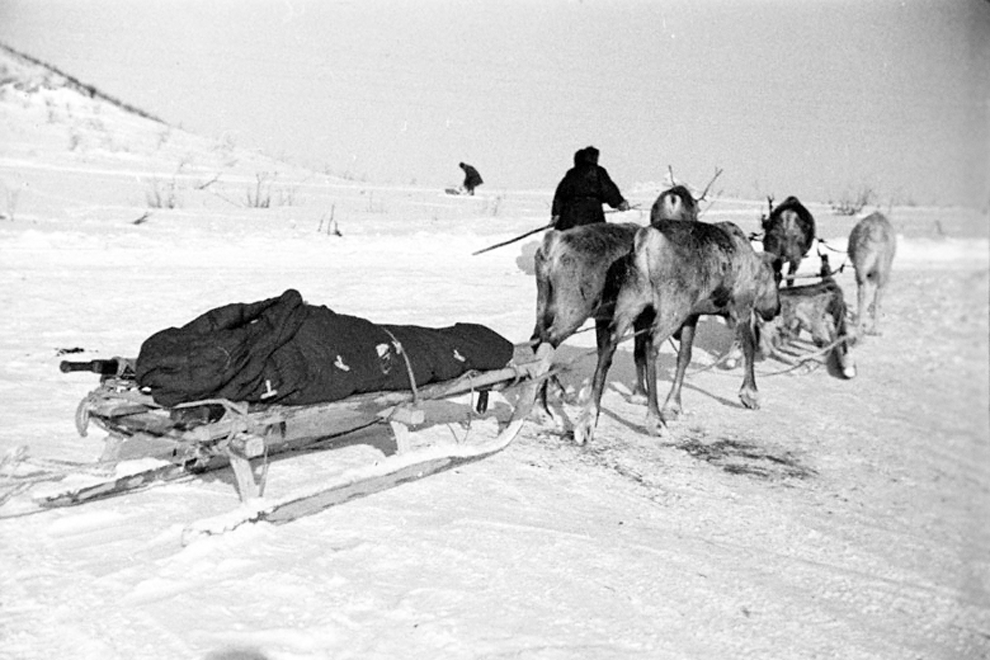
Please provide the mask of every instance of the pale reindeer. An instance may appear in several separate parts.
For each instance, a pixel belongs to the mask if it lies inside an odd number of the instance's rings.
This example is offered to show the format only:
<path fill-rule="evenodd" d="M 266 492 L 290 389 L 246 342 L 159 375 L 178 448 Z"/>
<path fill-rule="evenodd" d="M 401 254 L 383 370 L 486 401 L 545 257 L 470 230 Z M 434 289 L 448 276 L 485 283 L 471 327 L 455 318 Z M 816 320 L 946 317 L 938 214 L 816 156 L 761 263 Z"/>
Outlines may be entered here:
<path fill-rule="evenodd" d="M 853 229 L 848 240 L 847 253 L 854 267 L 857 285 L 857 334 L 879 334 L 878 321 L 881 314 L 881 306 L 884 290 L 889 281 L 893 261 L 896 251 L 896 236 L 892 225 L 884 215 L 877 211 L 861 220 Z"/>

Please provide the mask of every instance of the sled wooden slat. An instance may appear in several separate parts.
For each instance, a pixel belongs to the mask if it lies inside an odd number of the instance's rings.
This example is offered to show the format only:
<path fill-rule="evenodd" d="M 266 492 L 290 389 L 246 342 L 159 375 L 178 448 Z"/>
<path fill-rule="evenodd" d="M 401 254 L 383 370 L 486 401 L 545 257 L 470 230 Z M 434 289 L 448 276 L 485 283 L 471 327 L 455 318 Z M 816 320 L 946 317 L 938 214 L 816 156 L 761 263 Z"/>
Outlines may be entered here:
<path fill-rule="evenodd" d="M 186 527 L 182 536 L 184 546 L 202 538 L 231 531 L 244 524 L 262 521 L 278 524 L 287 522 L 319 512 L 333 506 L 461 465 L 485 458 L 503 450 L 514 440 L 533 407 L 540 383 L 549 370 L 552 351 L 548 345 L 540 348 L 539 360 L 531 365 L 530 377 L 522 383 L 519 398 L 511 419 L 494 439 L 477 445 L 458 445 L 448 448 L 435 446 L 390 456 L 374 465 L 349 470 L 315 488 L 267 501 L 263 498 L 243 504 L 241 508 L 223 515 L 198 521 Z"/>
<path fill-rule="evenodd" d="M 422 386 L 416 398 L 411 391 L 378 392 L 356 395 L 340 401 L 302 406 L 248 406 L 221 400 L 197 402 L 168 410 L 118 379 L 107 381 L 84 399 L 80 407 L 84 418 L 109 431 L 101 470 L 86 470 L 84 466 L 43 480 L 47 486 L 27 495 L 36 510 L 74 505 L 199 475 L 231 465 L 231 456 L 239 463 L 237 483 L 245 505 L 256 505 L 253 519 L 281 522 L 493 454 L 511 443 L 532 407 L 536 390 L 549 371 L 553 350 L 544 345 L 532 362 L 486 372 L 470 373 L 453 380 Z M 319 451 L 335 448 L 353 432 L 375 425 L 391 426 L 396 445 L 372 466 L 346 471 L 313 493 L 304 493 L 273 502 L 263 498 L 263 484 L 252 482 L 251 460 L 296 450 Z M 429 403 L 473 392 L 518 390 L 512 417 L 494 439 L 464 444 L 436 444 L 434 440 L 416 449 L 411 439 L 417 433 L 408 427 L 430 422 Z M 196 409 L 216 413 L 219 404 L 224 416 L 218 421 L 196 425 Z M 184 413 L 172 416 L 180 407 Z M 412 404 L 415 397 L 422 405 Z"/>

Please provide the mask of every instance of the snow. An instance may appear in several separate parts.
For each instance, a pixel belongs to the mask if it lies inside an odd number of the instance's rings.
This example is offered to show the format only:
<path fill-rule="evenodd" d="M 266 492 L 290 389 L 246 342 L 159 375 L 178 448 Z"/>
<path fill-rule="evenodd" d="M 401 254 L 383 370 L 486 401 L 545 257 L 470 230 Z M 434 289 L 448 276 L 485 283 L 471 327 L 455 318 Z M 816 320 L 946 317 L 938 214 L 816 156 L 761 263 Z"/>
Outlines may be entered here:
<path fill-rule="evenodd" d="M 763 409 L 745 411 L 735 400 L 741 373 L 707 368 L 729 345 L 725 328 L 703 321 L 684 394 L 687 415 L 658 439 L 641 433 L 646 410 L 626 396 L 634 377 L 630 354 L 623 348 L 610 375 L 597 434 L 589 448 L 575 447 L 564 422 L 532 418 L 510 448 L 483 461 L 407 484 L 283 525 L 255 524 L 182 546 L 183 527 L 237 507 L 232 474 L 220 473 L 72 508 L 0 520 L 0 658 L 306 658 L 481 657 L 556 658 L 973 658 L 990 656 L 990 462 L 987 216 L 962 209 L 885 208 L 900 237 L 880 335 L 855 350 L 859 376 L 848 382 L 819 370 L 787 373 L 773 360 L 756 365 Z M 308 301 L 381 322 L 445 325 L 458 321 L 483 322 L 517 343 L 529 339 L 536 299 L 531 264 L 537 236 L 478 256 L 470 253 L 547 223 L 551 190 L 481 190 L 473 199 L 415 187 L 391 187 L 332 178 L 181 132 L 63 89 L 17 90 L 0 86 L 0 444 L 0 453 L 27 444 L 35 457 L 77 462 L 98 458 L 104 434 L 77 435 L 73 422 L 76 403 L 95 385 L 95 376 L 59 372 L 60 350 L 82 349 L 72 360 L 135 354 L 145 337 L 224 303 L 259 300 L 296 287 Z M 319 475 L 337 457 L 327 452 L 274 463 L 270 483 L 288 492 Z M 556 359 L 573 365 L 565 384 L 579 391 L 593 369 L 593 335 L 584 332 L 565 343 Z M 717 199 L 705 215 L 755 232 L 765 201 Z M 856 218 L 833 216 L 826 206 L 811 204 L 827 246 L 841 251 Z M 148 190 L 174 180 L 179 203 L 175 209 L 148 208 Z M 246 208 L 260 173 L 268 173 L 270 208 Z M 623 191 L 646 210 L 659 188 L 646 184 Z M 852 305 L 856 288 L 849 268 L 837 277 Z M 670 377 L 674 356 L 667 346 L 660 353 L 661 379 Z M 609 218 L 646 223 L 644 210 Z M 572 420 L 580 407 L 564 405 Z"/>

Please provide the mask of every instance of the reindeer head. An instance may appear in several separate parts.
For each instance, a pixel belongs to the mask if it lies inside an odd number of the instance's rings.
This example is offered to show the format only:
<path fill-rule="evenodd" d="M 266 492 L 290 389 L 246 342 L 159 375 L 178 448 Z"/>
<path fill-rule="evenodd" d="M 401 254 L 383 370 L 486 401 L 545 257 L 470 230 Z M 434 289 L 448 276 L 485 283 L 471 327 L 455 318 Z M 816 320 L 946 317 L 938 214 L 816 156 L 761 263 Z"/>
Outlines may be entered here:
<path fill-rule="evenodd" d="M 688 188 L 682 185 L 675 185 L 662 193 L 655 202 L 651 210 L 651 225 L 663 221 L 675 220 L 686 221 L 697 221 L 698 217 L 697 203 Z"/>

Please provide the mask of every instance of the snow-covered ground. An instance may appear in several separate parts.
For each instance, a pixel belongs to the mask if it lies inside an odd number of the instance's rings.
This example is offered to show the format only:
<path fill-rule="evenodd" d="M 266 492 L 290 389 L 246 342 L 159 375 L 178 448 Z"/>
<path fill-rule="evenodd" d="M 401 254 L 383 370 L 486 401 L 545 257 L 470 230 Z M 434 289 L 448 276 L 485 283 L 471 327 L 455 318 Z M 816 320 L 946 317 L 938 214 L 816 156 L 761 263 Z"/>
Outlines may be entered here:
<path fill-rule="evenodd" d="M 990 656 L 990 358 L 988 354 L 988 218 L 971 210 L 885 208 L 900 236 L 880 337 L 871 337 L 855 351 L 859 377 L 845 382 L 820 369 L 798 374 L 771 360 L 756 365 L 763 409 L 745 410 L 736 402 L 740 371 L 704 370 L 728 345 L 722 325 L 704 321 L 683 397 L 688 414 L 659 439 L 643 434 L 644 408 L 626 397 L 634 375 L 628 351 L 616 358 L 594 444 L 578 449 L 559 425 L 533 419 L 510 448 L 490 459 L 387 491 L 281 526 L 258 524 L 182 547 L 182 526 L 236 506 L 232 477 L 224 473 L 73 508 L 0 520 L 0 658 L 471 658 L 977 658 Z M 454 197 L 437 190 L 375 186 L 303 170 L 141 118 L 67 88 L 39 86 L 40 72 L 10 61 L 18 82 L 0 86 L 0 408 L 0 453 L 25 444 L 35 456 L 85 462 L 100 454 L 102 435 L 76 436 L 74 409 L 96 377 L 58 372 L 63 349 L 84 349 L 76 358 L 134 355 L 145 337 L 224 303 L 255 301 L 295 287 L 311 302 L 381 322 L 445 325 L 457 321 L 483 322 L 518 343 L 532 332 L 535 295 L 531 257 L 537 237 L 474 257 L 472 252 L 546 223 L 552 190 L 480 190 L 477 197 Z M 577 390 L 593 369 L 593 336 L 586 332 L 567 341 L 556 358 L 574 365 L 566 380 Z M 764 201 L 717 199 L 705 215 L 755 232 Z M 270 483 L 290 485 L 335 460 L 330 452 L 275 463 Z M 823 238 L 840 251 L 855 220 L 811 203 Z M 631 201 L 648 208 L 660 185 L 623 190 Z M 850 269 L 837 277 L 851 303 L 856 297 Z M 663 348 L 660 378 L 670 377 L 674 354 Z M 632 210 L 620 219 L 645 223 L 644 213 Z M 176 208 L 154 207 L 171 196 Z"/>

